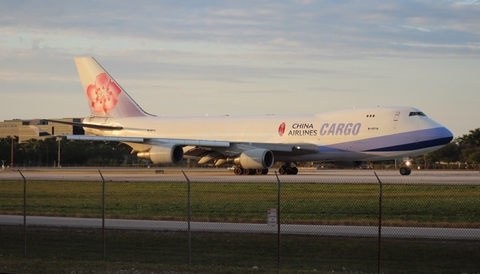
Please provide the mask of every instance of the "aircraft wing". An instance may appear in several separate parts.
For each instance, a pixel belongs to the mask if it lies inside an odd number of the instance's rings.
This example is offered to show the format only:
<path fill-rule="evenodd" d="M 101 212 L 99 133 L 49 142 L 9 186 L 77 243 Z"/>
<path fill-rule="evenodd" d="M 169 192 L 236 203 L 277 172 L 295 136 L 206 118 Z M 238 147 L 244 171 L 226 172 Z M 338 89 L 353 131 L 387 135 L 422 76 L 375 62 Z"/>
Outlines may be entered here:
<path fill-rule="evenodd" d="M 57 137 L 59 137 L 66 138 L 67 140 L 71 140 L 92 141 L 108 141 L 127 142 L 143 143 L 145 140 L 144 138 L 132 137 L 123 137 L 107 136 L 103 136 L 83 135 L 57 135 Z"/>
<path fill-rule="evenodd" d="M 183 146 L 195 146 L 218 147 L 229 147 L 231 143 L 224 141 L 219 141 L 197 140 L 174 139 L 162 138 L 153 138 L 131 137 L 102 136 L 86 135 L 60 135 L 57 137 L 63 137 L 69 140 L 97 141 L 112 141 L 134 143 L 142 143 L 149 144 L 153 145 L 157 143 L 169 144 L 173 144 Z"/>
<path fill-rule="evenodd" d="M 238 156 L 245 153 L 254 155 L 248 155 L 248 157 L 257 160 L 265 157 L 265 153 L 269 154 L 298 155 L 302 155 L 318 153 L 318 146 L 313 144 L 305 143 L 267 143 L 237 142 L 213 140 L 178 139 L 162 138 L 140 137 L 110 136 L 88 135 L 65 135 L 57 137 L 62 137 L 71 140 L 98 141 L 114 141 L 124 143 L 132 147 L 132 153 L 137 153 L 138 157 L 152 160 L 155 163 L 167 163 L 171 160 L 167 158 L 158 159 L 157 155 L 177 155 L 172 162 L 179 162 L 183 156 L 200 159 L 199 164 Z M 47 120 L 49 121 L 103 130 L 120 130 L 124 127 L 117 125 L 107 125 L 51 120 Z M 270 162 L 273 164 L 273 155 Z"/>
<path fill-rule="evenodd" d="M 286 152 L 299 151 L 315 153 L 318 152 L 318 145 L 303 143 L 294 144 L 284 143 L 280 144 L 272 143 L 235 142 L 211 140 L 200 140 L 180 139 L 158 138 L 128 137 L 106 136 L 82 135 L 58 135 L 58 137 L 62 137 L 68 140 L 99 141 L 112 141 L 130 143 L 142 143 L 145 145 L 154 145 L 159 143 L 164 144 L 173 144 L 183 146 L 188 146 L 195 147 L 202 150 L 210 150 L 213 148 L 228 148 L 234 145 L 239 147 L 240 149 L 243 147 L 247 149 L 256 148 L 261 148 L 273 151 Z"/>
<path fill-rule="evenodd" d="M 294 144 L 284 143 L 280 144 L 272 143 L 233 142 L 226 141 L 210 140 L 171 139 L 167 138 L 153 138 L 131 137 L 104 136 L 76 135 L 59 135 L 58 137 L 66 138 L 68 140 L 99 141 L 113 141 L 125 143 L 133 148 L 132 153 L 142 151 L 146 151 L 157 146 L 178 146 L 183 147 L 185 157 L 190 158 L 202 158 L 213 153 L 217 153 L 229 157 L 241 154 L 242 152 L 254 149 L 260 149 L 272 151 L 274 153 L 290 154 L 300 155 L 309 154 L 318 152 L 318 145 L 303 143 Z M 204 158 L 204 161 L 209 158 Z"/>

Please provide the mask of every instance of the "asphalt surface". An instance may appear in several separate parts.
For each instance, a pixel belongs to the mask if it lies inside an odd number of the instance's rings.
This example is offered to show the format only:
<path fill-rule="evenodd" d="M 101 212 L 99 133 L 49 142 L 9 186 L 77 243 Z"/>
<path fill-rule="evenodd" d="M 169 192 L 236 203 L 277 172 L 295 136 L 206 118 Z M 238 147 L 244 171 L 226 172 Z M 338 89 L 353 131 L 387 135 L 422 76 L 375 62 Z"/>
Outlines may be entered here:
<path fill-rule="evenodd" d="M 381 231 L 382 237 L 405 238 L 427 238 L 450 239 L 480 239 L 480 229 L 456 228 L 437 228 L 415 227 L 382 227 Z M 374 226 L 345 226 L 323 225 L 295 225 L 281 224 L 280 228 L 281 234 L 292 234 L 313 235 L 336 236 L 374 237 L 378 236 L 378 227 Z M 190 222 L 190 231 L 215 232 L 260 233 L 278 233 L 278 225 L 271 226 L 264 224 L 240 223 L 197 222 Z M 188 222 L 169 221 L 135 220 L 117 219 L 105 219 L 105 228 L 116 229 L 152 230 L 165 231 L 187 231 L 188 227 Z M 37 216 L 26 216 L 26 226 L 45 226 L 68 227 L 93 228 L 102 228 L 102 219 L 96 218 L 47 217 Z M 0 225 L 23 225 L 24 220 L 23 216 L 13 215 L 0 215 Z"/>

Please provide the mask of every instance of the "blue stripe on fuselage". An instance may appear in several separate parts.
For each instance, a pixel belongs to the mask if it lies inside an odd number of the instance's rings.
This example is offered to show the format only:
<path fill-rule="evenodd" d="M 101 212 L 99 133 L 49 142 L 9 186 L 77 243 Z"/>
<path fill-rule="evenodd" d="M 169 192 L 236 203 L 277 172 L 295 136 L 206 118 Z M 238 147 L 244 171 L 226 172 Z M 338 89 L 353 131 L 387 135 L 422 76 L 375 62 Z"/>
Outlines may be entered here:
<path fill-rule="evenodd" d="M 364 142 L 369 143 L 369 149 L 363 150 L 365 152 L 377 152 L 400 151 L 409 151 L 444 145 L 448 144 L 453 138 L 452 133 L 447 129 L 443 127 L 442 127 L 402 133 L 378 137 L 358 140 L 354 141 L 355 142 Z M 346 145 L 353 142 L 345 142 L 327 146 L 322 146 L 320 150 L 323 152 L 328 151 L 332 152 L 345 150 Z"/>
<path fill-rule="evenodd" d="M 409 143 L 401 145 L 392 146 L 388 147 L 378 148 L 367 150 L 365 151 L 370 152 L 376 152 L 397 151 L 406 151 L 422 149 L 432 147 L 444 145 L 449 143 L 452 139 L 453 138 L 447 137 L 443 138 L 442 138 L 424 141 L 419 142 Z"/>
<path fill-rule="evenodd" d="M 436 128 L 433 128 L 416 131 L 397 134 L 390 136 L 375 138 L 372 141 L 379 144 L 377 147 L 373 147 L 367 151 L 373 152 L 400 151 L 404 151 L 415 150 L 438 146 L 445 145 L 449 143 L 453 138 L 453 134 L 449 130 L 444 127 L 440 127 Z M 412 141 L 402 144 L 398 144 L 403 140 L 409 140 L 410 139 Z"/>

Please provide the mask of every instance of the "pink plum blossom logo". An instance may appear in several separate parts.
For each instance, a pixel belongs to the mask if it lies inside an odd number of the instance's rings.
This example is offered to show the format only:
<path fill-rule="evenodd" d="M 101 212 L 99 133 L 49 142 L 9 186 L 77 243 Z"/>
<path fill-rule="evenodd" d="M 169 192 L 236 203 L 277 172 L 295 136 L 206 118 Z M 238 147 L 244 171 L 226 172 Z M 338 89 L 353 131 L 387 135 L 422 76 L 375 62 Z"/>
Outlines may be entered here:
<path fill-rule="evenodd" d="M 88 86 L 86 92 L 88 97 L 91 101 L 92 106 L 96 112 L 101 112 L 106 113 L 114 108 L 118 101 L 117 98 L 121 91 L 115 82 L 112 82 L 108 74 L 104 73 L 100 73 L 96 78 L 95 83 Z"/>
<path fill-rule="evenodd" d="M 281 123 L 278 129 L 278 132 L 279 136 L 283 136 L 285 131 L 286 125 L 283 121 L 282 125 Z"/>

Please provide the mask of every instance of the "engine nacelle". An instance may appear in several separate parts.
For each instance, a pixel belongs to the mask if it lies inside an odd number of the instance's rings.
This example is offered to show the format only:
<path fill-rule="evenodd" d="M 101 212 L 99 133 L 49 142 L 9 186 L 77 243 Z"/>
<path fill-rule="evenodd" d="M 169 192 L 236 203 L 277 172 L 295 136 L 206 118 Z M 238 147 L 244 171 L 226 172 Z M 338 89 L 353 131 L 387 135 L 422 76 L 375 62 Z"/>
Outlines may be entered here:
<path fill-rule="evenodd" d="M 160 146 L 152 146 L 150 150 L 145 152 L 138 152 L 136 157 L 140 158 L 147 159 L 151 161 L 155 164 L 167 164 L 174 163 L 176 164 L 181 162 L 183 158 L 183 149 L 181 146 L 173 144 L 167 144 Z"/>
<path fill-rule="evenodd" d="M 243 152 L 238 158 L 235 158 L 233 162 L 238 165 L 245 169 L 264 169 L 272 167 L 274 163 L 274 157 L 273 153 L 269 150 L 263 149 L 254 149 L 248 150 Z"/>

